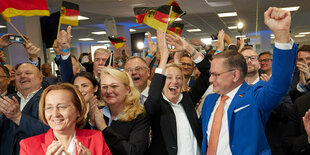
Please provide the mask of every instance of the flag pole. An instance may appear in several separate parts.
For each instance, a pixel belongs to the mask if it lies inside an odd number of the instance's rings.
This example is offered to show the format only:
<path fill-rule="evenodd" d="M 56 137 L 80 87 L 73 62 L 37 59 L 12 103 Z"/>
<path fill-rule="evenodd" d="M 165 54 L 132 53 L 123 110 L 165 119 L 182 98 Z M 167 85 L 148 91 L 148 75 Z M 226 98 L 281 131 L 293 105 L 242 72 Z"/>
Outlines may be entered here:
<path fill-rule="evenodd" d="M 167 25 L 164 31 L 164 35 L 166 33 L 169 23 L 170 17 L 172 10 L 173 6 L 170 6 L 169 16 L 167 22 L 167 24 L 165 25 Z"/>
<path fill-rule="evenodd" d="M 61 18 L 60 16 L 59 21 L 57 32 L 57 36 L 56 39 L 58 39 L 60 27 L 61 25 Z"/>
<path fill-rule="evenodd" d="M 28 41 L 22 34 L 11 22 L 11 21 L 8 22 L 12 27 L 22 38 L 23 39 L 24 39 L 26 43 L 30 43 Z"/>
<path fill-rule="evenodd" d="M 177 18 L 176 18 L 167 26 L 169 27 Z M 184 12 L 179 16 L 178 17 L 178 18 L 184 15 L 186 13 Z"/>

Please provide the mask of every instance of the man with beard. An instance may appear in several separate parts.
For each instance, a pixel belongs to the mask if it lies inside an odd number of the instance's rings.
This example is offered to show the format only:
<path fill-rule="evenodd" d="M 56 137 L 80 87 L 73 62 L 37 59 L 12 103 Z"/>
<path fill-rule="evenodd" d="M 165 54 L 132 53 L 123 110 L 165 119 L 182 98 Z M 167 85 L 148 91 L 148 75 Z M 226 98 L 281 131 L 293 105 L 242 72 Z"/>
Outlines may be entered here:
<path fill-rule="evenodd" d="M 253 85 L 259 81 L 260 80 L 258 71 L 259 69 L 258 54 L 254 51 L 252 47 L 248 46 L 246 46 L 241 50 L 241 54 L 243 55 L 246 60 L 247 64 L 247 74 L 245 80 L 248 84 Z"/>

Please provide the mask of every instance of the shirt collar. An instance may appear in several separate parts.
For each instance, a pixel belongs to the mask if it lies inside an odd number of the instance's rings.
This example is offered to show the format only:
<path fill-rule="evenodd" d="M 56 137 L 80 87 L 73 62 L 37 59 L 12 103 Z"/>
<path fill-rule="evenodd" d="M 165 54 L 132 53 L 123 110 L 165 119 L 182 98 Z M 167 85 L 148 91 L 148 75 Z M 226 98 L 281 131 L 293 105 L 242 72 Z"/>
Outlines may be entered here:
<path fill-rule="evenodd" d="M 169 100 L 162 92 L 163 99 L 170 103 L 170 105 L 178 105 L 181 101 L 183 97 L 183 95 L 181 92 L 179 98 L 176 104 L 175 104 L 170 101 Z"/>
<path fill-rule="evenodd" d="M 148 85 L 141 93 L 142 96 L 144 97 L 148 97 L 149 87 Z"/>
<path fill-rule="evenodd" d="M 25 99 L 32 98 L 42 87 L 39 88 L 39 89 L 28 94 L 26 98 L 24 98 L 24 97 L 18 90 L 17 94 L 19 97 Z"/>
<path fill-rule="evenodd" d="M 226 95 L 231 99 L 233 99 L 235 95 L 241 86 L 243 84 L 240 84 L 240 85 L 228 93 Z"/>

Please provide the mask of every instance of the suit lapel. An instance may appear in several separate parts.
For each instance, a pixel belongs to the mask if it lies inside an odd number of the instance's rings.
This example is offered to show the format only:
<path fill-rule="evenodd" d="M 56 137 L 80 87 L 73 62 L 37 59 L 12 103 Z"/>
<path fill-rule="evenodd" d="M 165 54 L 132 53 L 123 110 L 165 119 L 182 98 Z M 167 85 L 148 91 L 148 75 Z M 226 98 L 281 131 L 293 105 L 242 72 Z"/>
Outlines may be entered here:
<path fill-rule="evenodd" d="M 207 106 L 207 108 L 204 108 L 202 109 L 206 109 L 206 117 L 205 115 L 206 120 L 205 118 L 206 124 L 206 130 L 211 116 L 211 114 L 216 103 L 216 102 L 220 95 L 218 94 L 213 94 L 213 95 L 208 103 L 204 103 L 208 101 L 206 99 L 205 102 L 204 101 L 203 106 Z"/>
<path fill-rule="evenodd" d="M 42 92 L 43 91 L 42 87 L 32 98 L 28 101 L 23 109 L 23 112 L 27 112 L 31 110 L 33 106 L 33 104 L 39 104 L 39 100 Z"/>
<path fill-rule="evenodd" d="M 45 154 L 47 152 L 47 148 L 54 140 L 53 132 L 51 128 L 50 128 L 46 134 L 45 135 L 44 139 L 44 143 L 41 143 L 42 150 L 43 150 Z"/>
<path fill-rule="evenodd" d="M 245 94 L 250 86 L 245 82 L 243 82 L 243 83 L 235 95 L 231 103 L 227 112 L 228 120 L 228 127 L 230 132 L 231 119 L 235 108 L 238 103 L 239 103 L 240 99 L 242 99 Z"/>

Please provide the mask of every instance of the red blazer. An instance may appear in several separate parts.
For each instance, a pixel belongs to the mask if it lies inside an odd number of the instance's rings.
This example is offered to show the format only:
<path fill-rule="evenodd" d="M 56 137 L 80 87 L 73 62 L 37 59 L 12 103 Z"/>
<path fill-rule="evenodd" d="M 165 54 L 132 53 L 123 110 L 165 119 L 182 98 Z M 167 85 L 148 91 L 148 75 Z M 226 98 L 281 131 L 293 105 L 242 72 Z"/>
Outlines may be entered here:
<path fill-rule="evenodd" d="M 76 139 L 89 149 L 92 154 L 93 155 L 111 155 L 110 150 L 107 145 L 101 132 L 96 130 L 94 130 L 80 129 L 76 128 Z M 31 155 L 35 154 L 40 155 L 45 155 L 47 150 L 47 147 L 51 144 L 54 139 L 52 129 L 49 129 L 48 132 L 43 134 L 24 139 L 20 141 L 20 155 Z M 76 152 L 77 154 L 77 149 Z"/>

